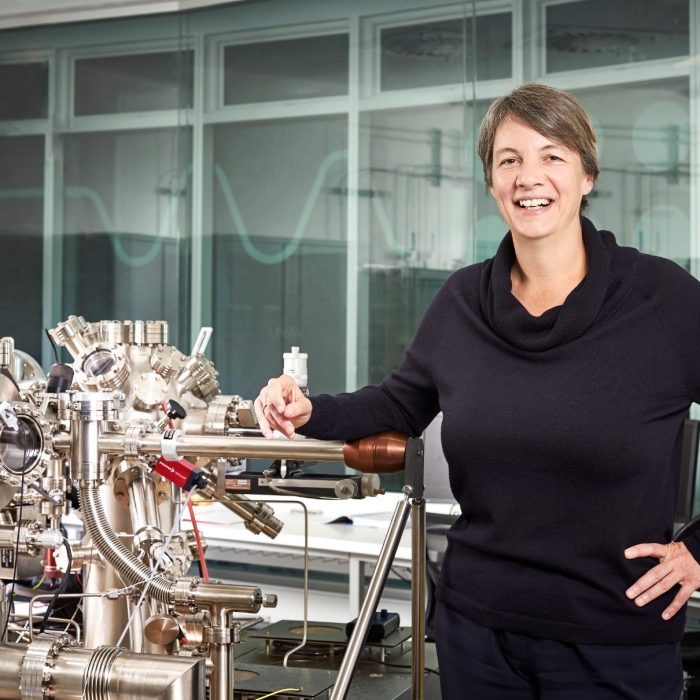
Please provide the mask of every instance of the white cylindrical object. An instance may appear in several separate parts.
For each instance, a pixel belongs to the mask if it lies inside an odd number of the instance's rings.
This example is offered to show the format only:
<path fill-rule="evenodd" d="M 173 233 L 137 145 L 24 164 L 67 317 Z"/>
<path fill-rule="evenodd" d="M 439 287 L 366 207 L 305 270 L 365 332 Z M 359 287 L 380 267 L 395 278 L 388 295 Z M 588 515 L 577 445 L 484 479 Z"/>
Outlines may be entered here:
<path fill-rule="evenodd" d="M 291 352 L 287 353 L 283 353 L 283 374 L 290 376 L 294 379 L 300 388 L 306 389 L 308 385 L 308 371 L 307 367 L 308 353 L 300 353 L 300 348 L 292 345 Z"/>
<path fill-rule="evenodd" d="M 40 540 L 41 546 L 46 549 L 58 549 L 63 544 L 63 534 L 58 530 L 49 529 L 42 532 Z"/>

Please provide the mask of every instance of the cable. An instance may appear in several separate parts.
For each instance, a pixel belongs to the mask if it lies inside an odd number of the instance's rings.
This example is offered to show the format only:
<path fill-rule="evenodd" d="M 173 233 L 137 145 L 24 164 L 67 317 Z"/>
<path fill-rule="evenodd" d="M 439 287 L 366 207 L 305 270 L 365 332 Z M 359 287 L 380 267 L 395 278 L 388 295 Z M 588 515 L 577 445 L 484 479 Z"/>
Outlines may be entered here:
<path fill-rule="evenodd" d="M 209 578 L 207 566 L 205 559 L 204 549 L 196 519 L 193 506 L 189 498 L 188 497 L 187 504 L 189 513 L 194 532 L 197 549 L 199 557 L 199 563 L 202 577 L 207 584 L 209 582 Z"/>
<path fill-rule="evenodd" d="M 298 645 L 287 652 L 283 659 L 283 667 L 287 669 L 289 658 L 296 652 L 302 649 L 307 644 L 308 620 L 308 604 L 309 582 L 309 556 L 308 552 L 309 548 L 308 540 L 309 536 L 309 520 L 308 509 L 305 503 L 301 501 L 295 502 L 301 506 L 304 512 L 304 591 L 303 608 L 304 612 L 303 625 L 303 637 L 301 641 Z"/>
<path fill-rule="evenodd" d="M 152 569 L 152 575 L 144 584 L 141 594 L 116 644 L 117 648 L 121 646 L 127 633 L 131 627 L 134 618 L 144 601 L 148 590 L 152 582 L 158 575 L 158 566 L 167 556 L 171 540 L 180 524 L 180 521 L 185 510 L 183 506 L 174 521 L 173 526 L 164 544 L 159 561 L 154 562 Z M 189 503 L 197 488 L 193 487 L 187 495 L 186 504 Z"/>
<path fill-rule="evenodd" d="M 19 394 L 23 393 L 22 392 L 20 387 L 11 371 L 6 367 L 2 367 L 0 370 L 0 374 L 8 378 L 12 383 Z"/>
<path fill-rule="evenodd" d="M 69 581 L 72 564 L 72 551 L 68 540 L 64 537 L 63 542 L 65 546 L 68 560 L 66 571 L 62 579 L 46 609 L 39 630 L 40 634 L 44 632 L 52 612 L 59 597 L 64 593 Z"/>
<path fill-rule="evenodd" d="M 374 660 L 378 663 L 384 666 L 388 667 L 411 670 L 413 666 L 407 665 L 394 664 L 381 661 Z M 432 673 L 438 676 L 440 675 L 439 671 L 428 667 L 424 667 L 424 673 Z"/>
<path fill-rule="evenodd" d="M 58 350 L 55 342 L 50 333 L 48 328 L 43 329 L 49 341 L 53 351 L 55 362 L 57 364 L 61 363 L 60 362 L 58 354 Z"/>
<path fill-rule="evenodd" d="M 297 688 L 284 688 L 277 690 L 263 696 L 261 696 L 256 700 L 264 700 L 268 698 L 271 698 L 285 692 L 299 692 L 303 689 Z"/>

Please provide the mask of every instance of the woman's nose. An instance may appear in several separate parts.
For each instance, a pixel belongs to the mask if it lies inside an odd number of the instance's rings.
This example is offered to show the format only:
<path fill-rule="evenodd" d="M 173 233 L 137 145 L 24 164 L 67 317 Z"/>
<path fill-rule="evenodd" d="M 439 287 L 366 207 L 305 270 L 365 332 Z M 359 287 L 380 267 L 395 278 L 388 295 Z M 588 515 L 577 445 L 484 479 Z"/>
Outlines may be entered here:
<path fill-rule="evenodd" d="M 537 185 L 543 184 L 544 180 L 544 176 L 542 171 L 541 164 L 537 161 L 524 159 L 519 167 L 516 179 L 516 186 L 526 187 L 530 188 Z"/>

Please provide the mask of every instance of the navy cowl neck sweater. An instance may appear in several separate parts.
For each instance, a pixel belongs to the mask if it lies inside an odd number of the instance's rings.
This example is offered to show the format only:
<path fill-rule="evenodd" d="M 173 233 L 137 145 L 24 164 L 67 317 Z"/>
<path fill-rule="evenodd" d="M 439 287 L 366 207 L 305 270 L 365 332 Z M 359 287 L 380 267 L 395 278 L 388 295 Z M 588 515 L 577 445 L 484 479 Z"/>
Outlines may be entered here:
<path fill-rule="evenodd" d="M 670 542 L 678 485 L 683 420 L 691 403 L 700 399 L 700 283 L 674 263 L 617 245 L 612 232 L 597 231 L 587 219 L 581 218 L 589 272 L 562 305 L 533 318 L 511 293 L 510 272 L 515 254 L 509 233 L 492 259 L 459 270 L 445 283 L 427 312 L 400 366 L 381 384 L 348 394 L 314 396 L 311 420 L 299 432 L 323 439 L 352 439 L 389 429 L 418 436 L 438 411 L 443 411 L 442 438 L 452 489 L 463 513 L 448 534 L 449 544 L 438 591 L 439 598 L 483 626 L 575 643 L 636 644 L 672 642 L 683 634 L 683 612 L 666 622 L 660 617 L 676 590 L 641 608 L 625 597 L 626 588 L 657 562 L 651 559 L 625 560 L 624 549 L 639 542 Z M 694 556 L 700 560 L 700 537 L 685 541 Z"/>

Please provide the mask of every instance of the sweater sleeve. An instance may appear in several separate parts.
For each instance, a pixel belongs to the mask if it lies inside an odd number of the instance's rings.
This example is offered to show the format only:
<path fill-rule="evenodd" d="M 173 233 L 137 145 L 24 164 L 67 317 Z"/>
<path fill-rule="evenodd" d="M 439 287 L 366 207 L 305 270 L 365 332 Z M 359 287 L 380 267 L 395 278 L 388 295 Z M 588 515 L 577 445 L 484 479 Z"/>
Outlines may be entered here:
<path fill-rule="evenodd" d="M 313 408 L 310 421 L 297 432 L 313 438 L 352 440 L 388 430 L 393 430 L 412 436 L 419 436 L 439 411 L 439 398 L 432 371 L 433 364 L 440 355 L 440 339 L 444 336 L 445 318 L 451 314 L 453 306 L 453 294 L 450 289 L 452 277 L 441 289 L 425 314 L 400 366 L 395 370 L 379 385 L 365 387 L 354 392 L 332 396 L 325 394 L 311 397 Z"/>
<path fill-rule="evenodd" d="M 658 320 L 666 335 L 677 362 L 677 367 L 685 387 L 689 401 L 700 402 L 700 282 L 686 271 L 671 261 L 646 256 L 647 260 L 648 295 L 653 301 Z M 681 538 L 694 558 L 700 563 L 700 528 L 691 528 L 689 532 Z"/>
<path fill-rule="evenodd" d="M 700 281 L 672 261 L 645 255 L 647 264 L 642 268 L 647 281 L 647 294 L 653 302 L 658 320 L 665 333 L 677 362 L 677 367 L 682 377 L 689 401 L 700 403 Z"/>

